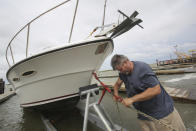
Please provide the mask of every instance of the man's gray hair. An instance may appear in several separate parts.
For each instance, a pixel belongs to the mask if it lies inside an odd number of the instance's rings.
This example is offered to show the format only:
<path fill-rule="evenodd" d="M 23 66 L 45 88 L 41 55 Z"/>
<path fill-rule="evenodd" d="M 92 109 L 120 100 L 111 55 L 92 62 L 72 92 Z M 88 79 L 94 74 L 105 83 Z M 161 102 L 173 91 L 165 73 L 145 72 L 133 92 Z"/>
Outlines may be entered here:
<path fill-rule="evenodd" d="M 129 60 L 126 56 L 118 54 L 117 54 L 113 56 L 111 60 L 111 65 L 114 71 L 115 69 L 116 71 L 116 67 L 121 65 L 121 63 L 122 65 L 124 61 Z"/>

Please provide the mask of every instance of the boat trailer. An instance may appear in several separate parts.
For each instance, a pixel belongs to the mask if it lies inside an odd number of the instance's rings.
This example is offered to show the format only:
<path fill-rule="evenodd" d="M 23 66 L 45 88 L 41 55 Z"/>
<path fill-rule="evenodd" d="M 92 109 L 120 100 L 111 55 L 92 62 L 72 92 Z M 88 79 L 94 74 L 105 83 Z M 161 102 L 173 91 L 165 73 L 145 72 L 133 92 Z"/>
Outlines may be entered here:
<path fill-rule="evenodd" d="M 118 125 L 114 123 L 113 123 L 111 119 L 107 113 L 104 109 L 104 108 L 99 102 L 97 98 L 97 96 L 99 93 L 99 88 L 95 83 L 94 85 L 84 86 L 86 87 L 81 87 L 79 90 L 80 98 L 81 100 L 86 99 L 84 117 L 83 127 L 83 131 L 87 131 L 87 126 L 89 118 L 89 109 L 91 108 L 95 109 L 94 110 L 97 114 L 99 119 L 99 123 L 95 122 L 97 125 L 98 126 L 105 130 L 110 131 L 125 131 L 125 129 L 123 129 Z M 94 101 L 90 103 L 90 96 L 91 97 L 93 98 L 91 100 Z M 101 124 L 103 125 L 105 126 L 101 126 Z M 92 118 L 92 113 L 91 116 Z"/>
<path fill-rule="evenodd" d="M 80 100 L 85 102 L 84 103 L 85 109 L 81 110 L 83 111 L 82 114 L 84 115 L 83 126 L 83 131 L 87 131 L 88 120 L 94 124 L 98 127 L 104 130 L 111 131 L 127 131 L 127 130 L 118 125 L 113 122 L 105 110 L 98 97 L 99 93 L 99 88 L 96 83 L 92 85 L 90 85 L 82 87 L 79 88 L 79 92 Z M 54 123 L 48 118 L 43 115 L 45 114 L 41 114 L 41 118 L 45 127 L 47 131 L 58 131 L 54 125 Z M 88 111 L 92 108 L 93 113 L 92 113 Z"/>

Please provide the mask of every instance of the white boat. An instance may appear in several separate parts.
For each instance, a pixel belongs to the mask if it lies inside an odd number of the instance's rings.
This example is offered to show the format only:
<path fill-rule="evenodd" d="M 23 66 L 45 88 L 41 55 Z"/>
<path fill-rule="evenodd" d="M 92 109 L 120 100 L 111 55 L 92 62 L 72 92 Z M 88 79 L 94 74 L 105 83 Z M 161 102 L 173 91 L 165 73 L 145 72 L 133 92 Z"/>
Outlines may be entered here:
<path fill-rule="evenodd" d="M 103 31 L 94 37 L 89 37 L 88 39 L 75 43 L 69 44 L 69 46 L 65 46 L 47 51 L 28 57 L 16 63 L 15 64 L 14 58 L 12 53 L 11 44 L 13 40 L 20 32 L 22 30 L 29 27 L 30 25 L 35 19 L 23 27 L 13 38 L 8 45 L 7 49 L 6 56 L 7 61 L 10 66 L 9 70 L 7 72 L 7 78 L 10 83 L 14 86 L 19 97 L 20 105 L 24 108 L 49 109 L 57 106 L 61 106 L 69 104 L 76 104 L 79 99 L 79 88 L 84 86 L 91 85 L 92 73 L 98 70 L 101 66 L 107 56 L 112 53 L 114 47 L 112 38 L 113 38 L 127 31 L 136 25 L 143 21 L 134 17 L 139 13 L 135 12 L 120 24 L 116 25 L 112 25 L 107 31 Z M 8 57 L 8 49 L 10 49 L 12 58 L 14 64 L 11 66 Z M 39 16 L 36 19 L 45 14 L 44 13 Z M 107 35 L 110 34 L 110 36 Z"/>

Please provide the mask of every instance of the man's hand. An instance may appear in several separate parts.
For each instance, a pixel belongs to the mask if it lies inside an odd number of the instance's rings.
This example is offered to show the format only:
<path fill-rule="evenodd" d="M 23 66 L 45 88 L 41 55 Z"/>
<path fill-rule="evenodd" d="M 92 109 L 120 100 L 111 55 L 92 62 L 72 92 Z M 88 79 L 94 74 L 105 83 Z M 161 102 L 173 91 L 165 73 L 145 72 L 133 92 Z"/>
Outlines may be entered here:
<path fill-rule="evenodd" d="M 122 100 L 122 104 L 126 106 L 131 106 L 133 103 L 134 102 L 132 98 L 126 98 Z"/>
<path fill-rule="evenodd" d="M 119 96 L 115 95 L 114 97 L 113 95 L 113 100 L 116 102 L 121 102 L 122 100 L 123 99 Z"/>
<path fill-rule="evenodd" d="M 113 95 L 113 100 L 116 102 L 119 100 L 114 96 Z"/>

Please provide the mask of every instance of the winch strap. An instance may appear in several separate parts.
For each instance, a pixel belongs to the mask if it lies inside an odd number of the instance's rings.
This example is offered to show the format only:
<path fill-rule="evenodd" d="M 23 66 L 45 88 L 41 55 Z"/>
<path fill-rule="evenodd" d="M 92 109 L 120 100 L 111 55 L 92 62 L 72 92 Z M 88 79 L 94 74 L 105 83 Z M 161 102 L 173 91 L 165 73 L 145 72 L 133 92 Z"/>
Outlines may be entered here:
<path fill-rule="evenodd" d="M 106 85 L 102 82 L 101 82 L 97 76 L 97 75 L 94 71 L 93 74 L 96 80 L 99 81 L 99 82 L 103 87 L 105 89 L 110 93 L 111 93 L 111 91 L 107 85 Z"/>
<path fill-rule="evenodd" d="M 119 96 L 117 96 L 113 94 L 112 93 L 112 92 L 107 85 L 106 85 L 102 82 L 100 80 L 97 76 L 98 75 L 94 72 L 93 71 L 93 75 L 98 82 L 102 85 L 104 89 L 102 93 L 102 95 L 98 103 L 99 104 L 100 104 L 102 100 L 104 95 L 105 95 L 106 90 L 111 94 L 117 99 L 120 101 L 118 102 L 122 102 L 123 99 Z"/>
<path fill-rule="evenodd" d="M 102 95 L 100 99 L 99 100 L 98 104 L 100 104 L 102 100 L 104 95 L 105 95 L 106 90 L 105 88 L 102 92 Z"/>

